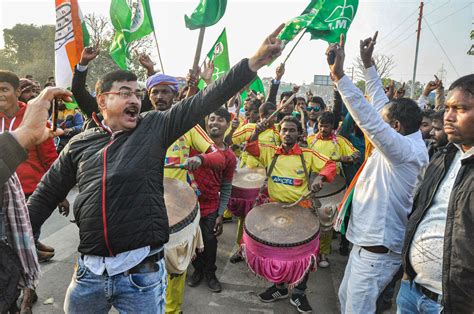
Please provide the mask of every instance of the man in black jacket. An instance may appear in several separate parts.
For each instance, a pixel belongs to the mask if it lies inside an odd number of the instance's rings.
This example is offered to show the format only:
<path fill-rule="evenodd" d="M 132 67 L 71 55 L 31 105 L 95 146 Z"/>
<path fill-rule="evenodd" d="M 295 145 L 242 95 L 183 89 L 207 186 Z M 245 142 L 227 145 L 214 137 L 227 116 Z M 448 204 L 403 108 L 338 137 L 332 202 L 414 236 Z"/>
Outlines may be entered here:
<path fill-rule="evenodd" d="M 80 189 L 74 204 L 74 215 L 79 228 L 80 242 L 78 250 L 81 254 L 70 286 L 67 291 L 64 309 L 67 313 L 84 312 L 87 308 L 105 312 L 113 306 L 121 312 L 163 312 L 166 286 L 166 274 L 163 261 L 163 246 L 169 239 L 169 227 L 163 196 L 163 165 L 167 148 L 171 144 L 208 114 L 214 111 L 255 78 L 257 70 L 281 54 L 281 41 L 276 38 L 283 24 L 270 35 L 252 58 L 242 60 L 225 75 L 199 93 L 178 103 L 168 111 L 139 113 L 144 95 L 138 87 L 136 75 L 127 71 L 116 71 L 105 75 L 96 86 L 97 102 L 103 118 L 99 128 L 90 129 L 74 137 L 63 150 L 59 158 L 45 175 L 28 202 L 33 229 L 38 230 L 54 209 L 58 199 L 62 199 L 76 183 Z"/>
<path fill-rule="evenodd" d="M 398 310 L 404 313 L 438 313 L 442 310 L 446 313 L 472 313 L 474 309 L 474 241 L 472 235 L 474 224 L 474 73 L 460 78 L 451 85 L 444 117 L 444 129 L 450 143 L 433 158 L 426 171 L 424 179 L 414 199 L 413 211 L 407 226 L 403 250 L 403 264 L 405 273 L 397 299 Z"/>

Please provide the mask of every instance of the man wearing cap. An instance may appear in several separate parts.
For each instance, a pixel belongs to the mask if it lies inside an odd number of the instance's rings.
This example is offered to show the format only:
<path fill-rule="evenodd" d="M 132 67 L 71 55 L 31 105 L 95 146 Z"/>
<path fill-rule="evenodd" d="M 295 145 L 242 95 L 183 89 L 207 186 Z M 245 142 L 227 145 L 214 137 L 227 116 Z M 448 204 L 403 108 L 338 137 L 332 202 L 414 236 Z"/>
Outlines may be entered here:
<path fill-rule="evenodd" d="M 170 272 L 168 276 L 168 283 L 166 301 L 166 313 L 179 313 L 184 299 L 184 294 L 186 271 L 191 259 L 195 254 L 196 249 L 203 250 L 203 241 L 201 231 L 198 224 L 192 238 L 188 239 L 178 238 L 176 234 L 171 234 L 169 242 L 165 245 L 165 251 L 167 267 Z M 198 166 L 204 161 L 206 165 L 210 164 L 215 165 L 224 164 L 225 160 L 225 156 L 218 150 L 213 142 L 202 128 L 197 124 L 172 144 L 166 152 L 165 165 L 178 165 L 191 162 Z M 167 111 L 172 107 L 173 101 L 178 92 L 178 81 L 172 76 L 161 74 L 154 74 L 147 79 L 146 86 L 150 100 L 156 111 Z M 199 194 L 192 170 L 176 168 L 164 169 L 164 177 L 175 179 L 190 183 L 191 187 Z M 200 157 L 195 157 L 189 158 L 191 148 L 201 154 Z"/>

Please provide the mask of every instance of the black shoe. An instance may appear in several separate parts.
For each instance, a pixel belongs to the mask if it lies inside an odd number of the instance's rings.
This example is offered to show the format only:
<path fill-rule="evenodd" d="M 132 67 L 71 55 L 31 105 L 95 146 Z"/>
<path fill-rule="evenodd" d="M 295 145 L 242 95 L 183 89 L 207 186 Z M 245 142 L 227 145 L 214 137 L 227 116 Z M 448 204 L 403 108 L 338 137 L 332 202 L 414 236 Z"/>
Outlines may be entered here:
<path fill-rule="evenodd" d="M 273 285 L 264 292 L 260 294 L 259 295 L 259 299 L 263 302 L 267 303 L 275 301 L 279 299 L 283 299 L 288 297 L 288 290 L 287 288 L 279 289 L 274 285 Z"/>
<path fill-rule="evenodd" d="M 339 248 L 339 252 L 341 256 L 348 256 L 349 254 L 349 249 L 348 245 L 340 245 Z"/>
<path fill-rule="evenodd" d="M 206 274 L 206 279 L 208 287 L 211 292 L 221 292 L 222 290 L 221 284 L 220 283 L 215 275 L 216 274 Z"/>
<path fill-rule="evenodd" d="M 229 223 L 233 222 L 233 217 L 223 217 L 223 223 Z"/>
<path fill-rule="evenodd" d="M 300 313 L 311 313 L 312 311 L 312 309 L 309 303 L 305 294 L 293 294 L 290 299 L 290 303 L 295 306 Z"/>
<path fill-rule="evenodd" d="M 242 262 L 244 260 L 240 252 L 241 251 L 238 251 L 231 256 L 229 261 L 234 264 L 237 263 Z"/>
<path fill-rule="evenodd" d="M 194 287 L 198 286 L 202 280 L 204 276 L 203 272 L 195 270 L 191 277 L 191 279 L 187 282 L 189 286 Z"/>
<path fill-rule="evenodd" d="M 392 301 L 386 301 L 381 298 L 378 301 L 377 299 L 376 308 L 376 313 L 382 313 L 391 309 L 392 305 Z"/>

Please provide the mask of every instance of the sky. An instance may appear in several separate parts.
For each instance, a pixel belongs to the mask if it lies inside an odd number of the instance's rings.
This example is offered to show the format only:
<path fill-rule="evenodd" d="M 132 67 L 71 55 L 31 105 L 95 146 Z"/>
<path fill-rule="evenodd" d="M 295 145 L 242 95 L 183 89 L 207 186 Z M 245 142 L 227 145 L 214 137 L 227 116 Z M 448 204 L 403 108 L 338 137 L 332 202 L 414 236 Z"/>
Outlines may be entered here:
<path fill-rule="evenodd" d="M 466 54 L 474 42 L 469 39 L 470 32 L 474 27 L 474 2 L 470 0 L 425 0 L 416 79 L 424 83 L 432 80 L 434 74 L 439 74 L 442 66 L 445 70 L 444 76 L 446 85 L 462 75 L 474 73 L 474 57 Z M 396 65 L 390 78 L 400 81 L 407 81 L 412 78 L 415 53 L 416 34 L 419 0 L 360 0 L 356 16 L 347 35 L 345 71 L 350 75 L 354 60 L 359 54 L 359 40 L 372 36 L 376 30 L 380 31 L 374 53 L 392 55 Z M 287 21 L 300 14 L 310 0 L 228 0 L 225 15 L 217 24 L 206 29 L 201 60 L 203 59 L 224 27 L 227 28 L 230 61 L 233 65 L 243 58 L 252 56 L 262 42 L 279 24 Z M 165 71 L 169 75 L 184 76 L 192 66 L 199 30 L 191 31 L 184 26 L 184 14 L 190 15 L 198 4 L 198 0 L 149 0 Z M 310 40 L 307 33 L 286 63 L 286 73 L 282 80 L 299 84 L 312 82 L 314 75 L 328 75 L 328 67 L 323 54 L 329 44 L 320 40 Z M 10 28 L 19 23 L 41 25 L 55 23 L 54 0 L 0 0 L 0 29 L 2 33 L 0 40 L 0 48 L 3 48 L 3 29 Z M 110 0 L 79 0 L 79 4 L 84 15 L 94 13 L 105 16 L 109 15 Z M 269 67 L 265 67 L 258 72 L 261 77 L 274 76 L 276 66 L 282 62 L 292 47 L 290 42 L 280 58 Z M 149 51 L 157 63 L 156 50 Z"/>

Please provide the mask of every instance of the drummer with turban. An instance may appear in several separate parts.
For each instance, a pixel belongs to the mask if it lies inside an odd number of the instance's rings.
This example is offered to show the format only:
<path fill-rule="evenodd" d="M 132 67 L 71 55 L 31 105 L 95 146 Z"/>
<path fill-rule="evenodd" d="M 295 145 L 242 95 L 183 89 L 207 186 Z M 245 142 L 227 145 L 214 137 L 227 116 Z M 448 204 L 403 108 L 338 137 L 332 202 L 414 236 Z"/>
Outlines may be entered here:
<path fill-rule="evenodd" d="M 298 205 L 308 208 L 313 207 L 310 200 L 299 201 L 310 191 L 315 192 L 320 190 L 325 182 L 331 182 L 336 174 L 336 165 L 334 161 L 330 160 L 313 150 L 300 147 L 297 142 L 302 133 L 302 127 L 298 118 L 287 116 L 280 121 L 280 137 L 282 142 L 280 146 L 259 143 L 258 135 L 268 128 L 268 123 L 264 121 L 259 123 L 247 143 L 246 150 L 260 161 L 267 168 L 268 184 L 269 201 L 283 203 L 292 203 L 300 201 Z M 290 301 L 292 305 L 296 306 L 298 311 L 302 313 L 311 312 L 311 307 L 305 294 L 308 277 L 308 268 L 304 270 L 293 270 L 294 274 L 300 271 L 303 275 L 294 282 L 277 282 L 258 296 L 262 302 L 271 302 L 288 297 L 289 293 L 286 284 L 295 285 Z M 309 183 L 310 173 L 315 175 L 314 180 Z M 311 263 L 317 262 L 311 257 Z M 250 253 L 244 251 L 244 255 Z"/>

